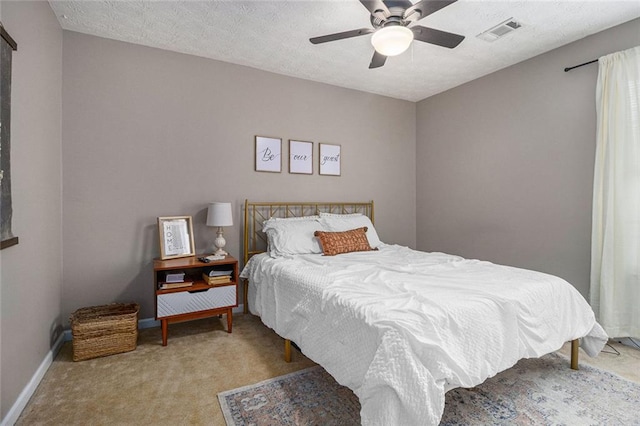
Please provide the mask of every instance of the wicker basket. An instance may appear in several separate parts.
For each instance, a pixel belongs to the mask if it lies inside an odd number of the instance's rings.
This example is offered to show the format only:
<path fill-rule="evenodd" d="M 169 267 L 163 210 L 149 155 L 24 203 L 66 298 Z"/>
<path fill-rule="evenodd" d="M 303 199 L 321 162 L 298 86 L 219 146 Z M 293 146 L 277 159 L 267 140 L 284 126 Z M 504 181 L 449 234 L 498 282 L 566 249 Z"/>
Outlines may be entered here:
<path fill-rule="evenodd" d="M 79 309 L 70 316 L 71 327 L 72 331 L 73 361 L 79 361 L 109 355 L 135 350 L 137 345 L 139 304 L 135 303 L 124 304 L 119 302 L 114 304 L 84 308 Z"/>

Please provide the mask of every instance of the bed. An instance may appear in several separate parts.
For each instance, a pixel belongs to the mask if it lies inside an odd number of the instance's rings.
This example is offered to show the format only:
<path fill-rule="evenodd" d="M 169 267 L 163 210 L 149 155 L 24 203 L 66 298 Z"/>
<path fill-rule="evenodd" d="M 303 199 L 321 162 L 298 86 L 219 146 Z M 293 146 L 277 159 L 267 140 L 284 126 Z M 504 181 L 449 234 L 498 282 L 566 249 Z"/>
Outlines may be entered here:
<path fill-rule="evenodd" d="M 572 341 L 571 368 L 578 368 L 578 339 L 589 356 L 597 355 L 608 339 L 584 298 L 567 282 L 552 275 L 439 253 L 427 253 L 381 242 L 373 225 L 373 203 L 257 203 L 246 200 L 245 205 L 244 254 L 245 306 L 285 340 L 285 358 L 290 357 L 290 342 L 294 341 L 305 355 L 325 368 L 339 383 L 352 389 L 361 401 L 362 424 L 438 424 L 444 410 L 444 394 L 455 387 L 473 387 L 524 358 L 539 357 L 557 350 L 567 341 Z M 350 243 L 362 246 L 362 237 L 373 250 L 349 251 Z"/>

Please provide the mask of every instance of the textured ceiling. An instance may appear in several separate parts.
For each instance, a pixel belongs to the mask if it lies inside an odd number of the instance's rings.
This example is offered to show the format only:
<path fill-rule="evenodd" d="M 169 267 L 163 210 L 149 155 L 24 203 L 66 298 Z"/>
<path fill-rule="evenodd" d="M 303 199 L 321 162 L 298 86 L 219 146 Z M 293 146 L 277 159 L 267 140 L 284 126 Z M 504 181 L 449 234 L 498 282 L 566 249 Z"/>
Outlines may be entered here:
<path fill-rule="evenodd" d="M 466 39 L 454 50 L 414 41 L 408 51 L 398 56 L 389 58 L 383 67 L 371 70 L 367 68 L 374 52 L 368 35 L 313 46 L 307 39 L 312 37 L 359 28 L 370 28 L 369 13 L 358 0 L 313 1 L 309 0 L 197 1 L 188 0 L 172 1 L 129 0 L 125 1 L 75 0 L 68 1 L 49 0 L 63 29 L 235 63 L 277 73 L 412 101 L 417 101 L 516 63 L 640 16 L 640 0 L 530 1 L 509 1 L 461 0 L 419 21 L 421 25 L 464 35 Z M 509 18 L 517 20 L 523 27 L 492 43 L 478 39 L 476 35 Z"/>

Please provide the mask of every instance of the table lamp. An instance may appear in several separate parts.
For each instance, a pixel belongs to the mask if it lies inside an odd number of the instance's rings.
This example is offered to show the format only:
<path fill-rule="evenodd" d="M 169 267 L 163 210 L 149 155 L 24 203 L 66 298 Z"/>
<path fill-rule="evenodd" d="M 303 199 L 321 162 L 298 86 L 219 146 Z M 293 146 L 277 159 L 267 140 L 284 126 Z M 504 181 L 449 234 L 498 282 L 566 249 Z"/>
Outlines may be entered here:
<path fill-rule="evenodd" d="M 214 202 L 209 204 L 206 224 L 207 226 L 218 227 L 217 236 L 214 242 L 216 248 L 215 255 L 229 255 L 224 249 L 226 242 L 223 236 L 223 226 L 232 226 L 233 224 L 231 203 Z"/>

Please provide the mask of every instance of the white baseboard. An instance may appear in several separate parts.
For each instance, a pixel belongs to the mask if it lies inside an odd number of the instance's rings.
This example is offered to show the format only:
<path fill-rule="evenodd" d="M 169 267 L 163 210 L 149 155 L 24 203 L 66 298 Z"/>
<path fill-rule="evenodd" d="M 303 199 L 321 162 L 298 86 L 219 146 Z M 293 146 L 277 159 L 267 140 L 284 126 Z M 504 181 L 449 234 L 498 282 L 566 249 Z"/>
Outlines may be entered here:
<path fill-rule="evenodd" d="M 161 325 L 160 321 L 153 318 L 147 318 L 143 319 L 138 319 L 138 329 L 143 329 L 157 327 Z M 70 329 L 64 330 L 64 342 L 72 340 L 72 334 Z M 243 305 L 239 305 L 239 306 L 232 309 L 233 314 L 243 313 Z"/>
<path fill-rule="evenodd" d="M 13 426 L 16 422 L 55 358 L 60 350 L 64 342 L 72 340 L 72 334 L 69 328 L 60 335 L 37 369 L 29 382 L 22 391 L 13 405 L 1 422 L 0 426 Z M 160 322 L 152 318 L 138 320 L 138 329 L 145 329 L 160 326 Z M 243 305 L 240 305 L 232 310 L 234 314 L 243 312 Z"/>
<path fill-rule="evenodd" d="M 0 424 L 2 426 L 14 425 L 44 376 L 52 362 L 62 346 L 64 339 L 64 334 L 61 334 L 54 343 L 53 347 L 46 355 L 44 359 L 29 382 L 22 391 L 9 411 Z"/>

